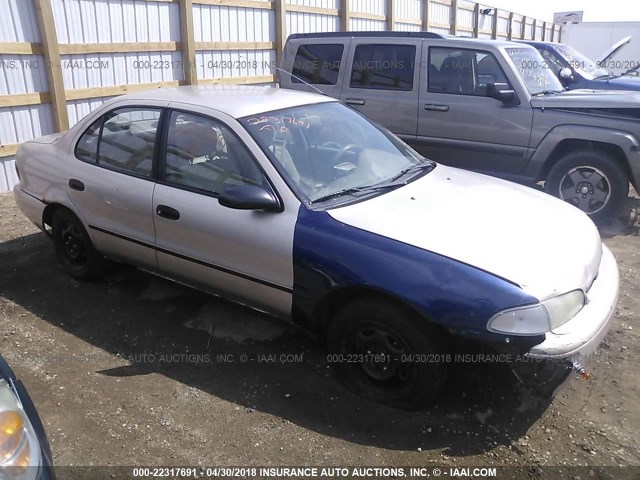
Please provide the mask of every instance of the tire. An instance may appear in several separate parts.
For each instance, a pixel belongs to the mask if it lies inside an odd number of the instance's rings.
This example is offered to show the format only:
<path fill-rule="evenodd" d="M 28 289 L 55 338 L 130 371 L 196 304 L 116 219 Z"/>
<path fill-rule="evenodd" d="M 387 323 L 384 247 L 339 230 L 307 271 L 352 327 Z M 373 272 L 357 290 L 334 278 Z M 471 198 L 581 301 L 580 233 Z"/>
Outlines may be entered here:
<path fill-rule="evenodd" d="M 361 299 L 353 302 L 340 309 L 331 322 L 327 335 L 329 355 L 339 376 L 350 390 L 384 404 L 407 410 L 418 410 L 426 407 L 434 401 L 446 377 L 447 366 L 442 356 L 448 352 L 446 339 L 443 334 L 407 309 L 389 302 L 372 299 Z"/>
<path fill-rule="evenodd" d="M 584 211 L 596 223 L 605 223 L 613 219 L 624 203 L 629 193 L 629 181 L 626 173 L 623 168 L 615 158 L 603 152 L 587 151 L 577 151 L 562 157 L 551 169 L 545 181 L 545 191 L 568 202 Z"/>
<path fill-rule="evenodd" d="M 69 210 L 62 208 L 55 212 L 52 223 L 52 236 L 56 254 L 65 271 L 72 277 L 79 280 L 88 281 L 97 279 L 103 275 L 107 263 L 105 259 L 95 248 L 91 240 L 79 219 Z"/>

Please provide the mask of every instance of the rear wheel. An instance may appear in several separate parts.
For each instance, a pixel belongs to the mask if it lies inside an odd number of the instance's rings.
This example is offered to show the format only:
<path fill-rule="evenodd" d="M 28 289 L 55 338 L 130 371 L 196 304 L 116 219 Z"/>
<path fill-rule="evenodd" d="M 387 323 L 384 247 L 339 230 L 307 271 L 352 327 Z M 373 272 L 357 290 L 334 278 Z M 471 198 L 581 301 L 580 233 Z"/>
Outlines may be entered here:
<path fill-rule="evenodd" d="M 78 280 L 93 280 L 99 278 L 104 272 L 106 265 L 106 260 L 95 248 L 91 240 L 79 219 L 67 209 L 61 208 L 54 213 L 52 224 L 52 236 L 57 257 L 67 273 Z"/>
<path fill-rule="evenodd" d="M 335 316 L 328 331 L 328 346 L 331 358 L 338 373 L 350 389 L 381 403 L 402 409 L 415 410 L 426 407 L 435 399 L 446 376 L 446 340 L 442 334 L 407 309 L 389 302 L 363 299 L 355 301 L 342 308 Z"/>
<path fill-rule="evenodd" d="M 622 206 L 629 193 L 629 181 L 623 167 L 611 156 L 602 152 L 596 152 L 578 151 L 564 156 L 553 166 L 548 175 L 545 184 L 545 190 L 549 193 L 562 199 L 582 210 L 596 223 L 602 223 L 612 219 Z"/>

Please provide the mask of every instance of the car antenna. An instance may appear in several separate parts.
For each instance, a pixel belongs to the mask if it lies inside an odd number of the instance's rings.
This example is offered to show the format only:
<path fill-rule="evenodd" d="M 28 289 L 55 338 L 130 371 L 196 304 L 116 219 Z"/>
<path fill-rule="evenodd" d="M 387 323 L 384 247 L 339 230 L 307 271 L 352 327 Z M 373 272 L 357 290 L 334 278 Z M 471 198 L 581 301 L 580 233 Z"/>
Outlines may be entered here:
<path fill-rule="evenodd" d="M 320 94 L 324 96 L 328 96 L 327 94 L 318 88 L 313 85 L 310 84 L 301 78 L 281 68 L 277 67 L 274 66 L 273 68 L 278 71 L 280 71 L 288 75 L 320 93 Z"/>

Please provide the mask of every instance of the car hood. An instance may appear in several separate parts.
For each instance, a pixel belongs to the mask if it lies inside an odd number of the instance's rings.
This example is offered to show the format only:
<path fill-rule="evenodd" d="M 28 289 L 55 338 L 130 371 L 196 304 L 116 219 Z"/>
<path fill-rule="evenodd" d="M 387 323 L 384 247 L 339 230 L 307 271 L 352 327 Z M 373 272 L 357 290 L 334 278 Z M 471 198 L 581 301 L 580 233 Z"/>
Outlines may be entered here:
<path fill-rule="evenodd" d="M 439 164 L 432 172 L 405 186 L 380 196 L 354 204 L 329 210 L 331 216 L 342 223 L 448 257 L 491 273 L 518 285 L 525 291 L 541 300 L 576 289 L 588 290 L 598 271 L 602 250 L 601 240 L 597 228 L 583 212 L 564 202 L 534 189 L 491 177 L 445 166 Z"/>
<path fill-rule="evenodd" d="M 640 90 L 640 77 L 628 76 L 623 76 L 606 80 L 605 82 L 615 88 L 623 90 L 627 89 L 630 90 Z"/>
<path fill-rule="evenodd" d="M 600 64 L 605 63 L 619 53 L 631 40 L 633 36 L 628 36 L 619 41 L 610 47 L 607 51 L 600 55 L 597 61 Z"/>
<path fill-rule="evenodd" d="M 559 108 L 564 109 L 569 108 L 573 109 L 624 108 L 636 109 L 638 104 L 640 104 L 640 93 L 618 90 L 603 90 L 579 89 L 564 92 L 557 94 L 551 94 L 542 96 L 532 97 L 531 104 L 532 108 L 547 109 Z"/>

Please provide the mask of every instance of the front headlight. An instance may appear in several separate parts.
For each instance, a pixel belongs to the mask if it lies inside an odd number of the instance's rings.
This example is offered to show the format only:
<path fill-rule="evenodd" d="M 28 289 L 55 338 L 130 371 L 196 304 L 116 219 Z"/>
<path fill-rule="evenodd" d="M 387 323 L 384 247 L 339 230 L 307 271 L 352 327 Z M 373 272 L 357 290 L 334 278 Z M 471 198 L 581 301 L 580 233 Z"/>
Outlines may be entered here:
<path fill-rule="evenodd" d="M 583 307 L 585 303 L 585 295 L 580 289 L 551 298 L 538 304 L 514 308 L 499 312 L 490 319 L 487 325 L 488 330 L 496 333 L 529 336 L 541 335 L 559 327 L 573 318 Z"/>
<path fill-rule="evenodd" d="M 14 480 L 31 480 L 36 478 L 41 464 L 41 451 L 37 436 L 20 402 L 13 389 L 5 380 L 1 378 L 0 383 L 0 470 L 3 474 L 2 477 Z"/>

